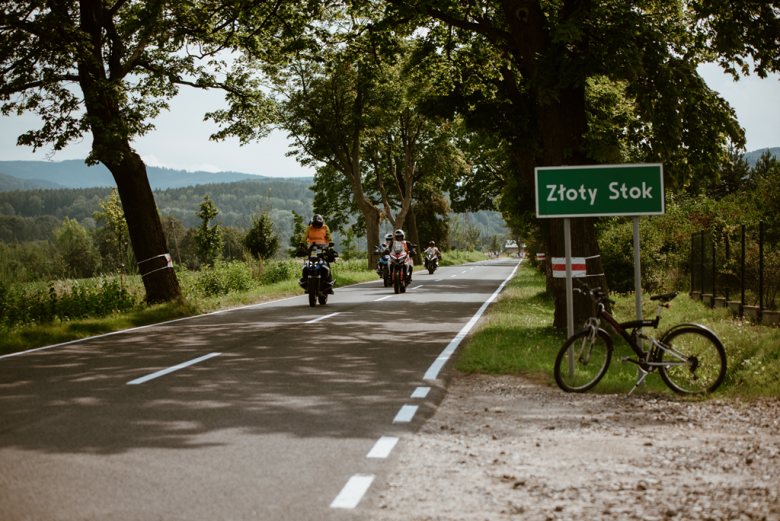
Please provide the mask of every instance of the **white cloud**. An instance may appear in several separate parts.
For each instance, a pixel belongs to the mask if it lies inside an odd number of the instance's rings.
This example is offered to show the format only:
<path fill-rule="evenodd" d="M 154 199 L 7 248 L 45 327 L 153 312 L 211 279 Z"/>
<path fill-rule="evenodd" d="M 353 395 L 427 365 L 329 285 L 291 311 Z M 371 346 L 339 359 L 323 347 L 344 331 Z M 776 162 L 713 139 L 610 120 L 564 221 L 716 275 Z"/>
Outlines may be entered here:
<path fill-rule="evenodd" d="M 153 167 L 168 168 L 167 166 L 158 160 L 156 156 L 152 155 L 141 156 L 142 160 L 146 166 Z"/>

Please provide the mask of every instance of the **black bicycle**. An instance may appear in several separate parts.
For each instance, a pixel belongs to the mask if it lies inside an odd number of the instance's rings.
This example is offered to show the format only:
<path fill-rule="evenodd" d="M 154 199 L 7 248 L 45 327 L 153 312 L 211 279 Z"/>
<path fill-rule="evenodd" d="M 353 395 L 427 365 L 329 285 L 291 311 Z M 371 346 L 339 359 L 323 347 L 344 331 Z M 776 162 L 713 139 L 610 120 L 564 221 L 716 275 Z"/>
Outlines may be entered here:
<path fill-rule="evenodd" d="M 651 297 L 655 301 L 660 301 L 655 320 L 639 320 L 619 323 L 605 309 L 605 303 L 615 304 L 598 288 L 590 288 L 584 283 L 575 279 L 583 288 L 574 290 L 589 295 L 597 305 L 597 313 L 587 321 L 584 328 L 576 332 L 564 343 L 555 360 L 554 375 L 559 388 L 567 392 L 584 392 L 592 388 L 602 379 L 610 365 L 613 349 L 613 344 L 609 334 L 599 327 L 602 319 L 614 327 L 637 355 L 637 359 L 623 357 L 622 361 L 637 364 L 643 374 L 630 393 L 651 373 L 657 371 L 667 386 L 679 394 L 713 393 L 722 383 L 726 374 L 726 356 L 723 344 L 713 331 L 699 324 L 687 323 L 674 326 L 657 340 L 642 333 L 642 328 L 657 328 L 660 321 L 661 309 L 670 307 L 670 303 L 680 292 L 668 293 Z M 649 347 L 646 351 L 640 347 L 639 340 L 648 342 Z"/>

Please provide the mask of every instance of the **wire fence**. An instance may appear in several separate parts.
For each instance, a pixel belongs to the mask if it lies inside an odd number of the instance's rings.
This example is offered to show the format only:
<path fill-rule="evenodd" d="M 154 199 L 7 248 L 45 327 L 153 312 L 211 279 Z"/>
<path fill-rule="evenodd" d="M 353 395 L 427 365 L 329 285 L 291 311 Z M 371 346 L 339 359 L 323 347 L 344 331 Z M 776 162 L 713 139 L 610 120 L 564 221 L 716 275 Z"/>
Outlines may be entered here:
<path fill-rule="evenodd" d="M 777 322 L 778 294 L 780 290 L 780 230 L 769 230 L 761 220 L 756 226 L 743 225 L 717 230 L 705 230 L 691 235 L 691 256 L 690 260 L 691 296 L 702 301 L 711 307 L 730 307 L 736 314 L 767 322 Z"/>

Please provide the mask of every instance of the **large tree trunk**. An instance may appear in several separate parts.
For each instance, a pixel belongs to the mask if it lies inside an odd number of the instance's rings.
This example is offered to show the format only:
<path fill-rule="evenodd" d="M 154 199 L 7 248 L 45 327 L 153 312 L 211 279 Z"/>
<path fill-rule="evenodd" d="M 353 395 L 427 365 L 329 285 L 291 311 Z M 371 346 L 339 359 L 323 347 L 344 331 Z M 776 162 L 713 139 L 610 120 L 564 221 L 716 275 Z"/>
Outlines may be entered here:
<path fill-rule="evenodd" d="M 421 256 L 422 250 L 426 248 L 421 243 L 418 233 L 415 214 L 412 206 L 410 206 L 406 215 L 405 223 L 408 233 L 408 240 L 417 246 L 417 254 L 413 257 L 415 265 L 423 265 L 422 254 Z"/>
<path fill-rule="evenodd" d="M 584 153 L 585 135 L 588 131 L 584 85 L 572 85 L 556 90 L 555 95 L 534 89 L 539 111 L 541 141 L 543 152 L 541 166 L 566 166 L 585 165 L 594 163 Z M 547 55 L 551 48 L 549 35 L 546 28 L 546 19 L 538 0 L 503 0 L 504 11 L 514 38 L 519 58 L 527 74 L 533 77 L 540 73 L 538 57 Z M 593 219 L 571 219 L 572 257 L 595 257 L 587 261 L 587 275 L 599 275 L 603 274 Z M 565 279 L 548 279 L 548 286 L 552 285 L 555 302 L 554 326 L 566 329 L 566 308 Z M 554 219 L 551 225 L 549 257 L 565 257 L 565 252 L 562 219 Z M 574 294 L 574 322 L 576 327 L 591 315 L 592 307 L 590 299 Z M 585 279 L 590 286 L 598 286 L 607 289 L 605 276 L 596 276 Z M 574 2 L 563 6 L 564 16 L 575 16 Z M 549 74 L 548 70 L 540 74 Z"/>
<path fill-rule="evenodd" d="M 162 226 L 147 175 L 145 165 L 139 156 L 128 148 L 121 161 L 115 164 L 105 163 L 111 172 L 117 184 L 117 189 L 122 201 L 131 241 L 145 289 L 147 303 L 156 303 L 180 298 L 181 292 L 175 272 L 172 268 L 167 268 L 167 261 L 164 256 L 168 251 Z"/>
<path fill-rule="evenodd" d="M 181 293 L 175 271 L 168 267 L 164 255 L 168 253 L 165 238 L 143 161 L 133 150 L 123 133 L 127 124 L 120 109 L 124 90 L 121 85 L 127 72 L 122 68 L 122 54 L 111 54 L 107 64 L 103 54 L 104 44 L 103 39 L 107 12 L 102 1 L 97 0 L 81 0 L 80 5 L 80 30 L 86 34 L 90 44 L 84 47 L 85 52 L 78 61 L 79 80 L 87 113 L 92 120 L 90 124 L 93 137 L 92 156 L 102 162 L 111 172 L 116 182 L 126 219 L 131 242 L 146 291 L 146 300 L 150 303 L 164 302 L 180 298 Z"/>

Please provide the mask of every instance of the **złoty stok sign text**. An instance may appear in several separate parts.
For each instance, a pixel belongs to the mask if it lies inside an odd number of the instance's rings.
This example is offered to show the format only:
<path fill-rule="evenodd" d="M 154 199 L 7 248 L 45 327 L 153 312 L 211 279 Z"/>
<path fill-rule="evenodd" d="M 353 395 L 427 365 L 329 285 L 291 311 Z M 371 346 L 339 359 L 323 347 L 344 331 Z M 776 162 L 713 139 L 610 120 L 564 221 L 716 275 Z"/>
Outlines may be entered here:
<path fill-rule="evenodd" d="M 652 215 L 663 214 L 665 209 L 662 164 L 644 164 L 640 165 L 604 165 L 573 167 L 545 167 L 535 168 L 537 217 L 571 217 L 621 215 Z"/>

